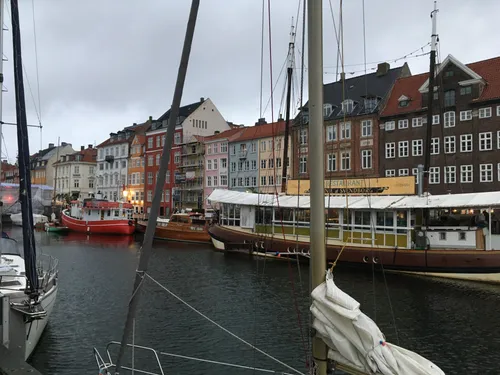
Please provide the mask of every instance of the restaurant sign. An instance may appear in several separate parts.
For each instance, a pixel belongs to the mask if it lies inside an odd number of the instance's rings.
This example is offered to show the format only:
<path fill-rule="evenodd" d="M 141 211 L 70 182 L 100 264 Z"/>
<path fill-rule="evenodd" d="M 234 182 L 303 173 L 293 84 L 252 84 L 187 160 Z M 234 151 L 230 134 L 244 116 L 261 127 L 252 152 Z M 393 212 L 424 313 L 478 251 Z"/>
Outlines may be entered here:
<path fill-rule="evenodd" d="M 324 181 L 324 190 L 325 194 L 336 195 L 352 194 L 397 195 L 411 195 L 415 194 L 415 176 L 406 176 L 402 177 L 391 177 L 375 178 L 353 179 L 333 179 Z M 287 194 L 292 195 L 310 195 L 310 180 L 288 180 L 287 187 Z"/>

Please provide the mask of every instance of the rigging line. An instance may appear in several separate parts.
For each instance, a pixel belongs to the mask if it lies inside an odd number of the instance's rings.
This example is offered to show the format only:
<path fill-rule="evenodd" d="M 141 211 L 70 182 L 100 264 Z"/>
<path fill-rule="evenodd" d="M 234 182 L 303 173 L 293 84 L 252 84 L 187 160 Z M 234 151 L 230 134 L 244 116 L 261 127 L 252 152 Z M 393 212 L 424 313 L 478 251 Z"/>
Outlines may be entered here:
<path fill-rule="evenodd" d="M 284 69 L 286 65 L 287 60 L 286 58 L 283 64 L 277 79 L 276 78 L 276 82 L 274 84 L 274 88 L 275 90 L 277 86 L 282 75 L 284 71 Z M 269 105 L 272 97 L 270 96 L 267 101 L 266 104 L 265 109 L 264 107 L 263 113 L 265 113 L 266 112 Z"/>
<path fill-rule="evenodd" d="M 363 45 L 364 63 L 365 83 L 365 96 L 369 95 L 368 94 L 368 89 L 367 70 L 367 64 L 366 59 L 367 61 L 366 46 L 366 31 L 365 10 L 365 0 L 362 0 L 362 15 L 363 35 Z"/>
<path fill-rule="evenodd" d="M 235 364 L 231 363 L 218 361 L 214 360 L 210 360 L 199 358 L 170 353 L 163 352 L 159 352 L 159 354 L 176 358 L 191 360 L 199 362 L 208 363 L 224 366 L 238 368 L 246 370 L 252 370 L 254 371 L 268 373 L 284 375 L 293 375 L 289 373 L 261 368 Z"/>
<path fill-rule="evenodd" d="M 210 318 L 185 301 L 155 279 L 148 273 L 146 271 L 143 275 L 147 277 L 158 286 L 180 302 L 197 314 L 234 338 L 255 350 L 272 360 L 287 368 L 297 374 L 304 375 L 304 374 L 287 364 L 258 348 L 254 346 L 250 343 L 227 329 Z"/>
<path fill-rule="evenodd" d="M 267 0 L 268 16 L 268 30 L 269 52 L 270 75 L 271 97 L 271 122 L 274 122 L 274 100 L 273 96 L 274 92 L 273 85 L 273 67 L 272 60 L 273 62 L 272 55 L 272 39 L 271 16 L 271 0 Z"/>
<path fill-rule="evenodd" d="M 336 70 L 337 68 L 336 75 L 336 80 L 338 77 L 338 73 L 340 54 L 340 47 L 339 36 L 337 30 L 336 25 L 333 8 L 331 0 L 329 0 L 330 13 L 331 13 L 336 42 L 337 42 L 337 59 Z M 340 24 L 339 27 L 340 29 Z"/>
<path fill-rule="evenodd" d="M 32 7 L 33 29 L 34 41 L 35 57 L 36 73 L 37 85 L 38 107 L 40 114 L 40 120 L 42 116 L 40 92 L 39 67 L 38 60 L 37 43 L 36 30 L 35 11 L 35 7 L 34 0 L 32 0 Z"/>
<path fill-rule="evenodd" d="M 264 35 L 265 13 L 265 0 L 262 0 L 262 4 L 261 25 L 261 41 L 260 62 L 260 104 L 259 108 L 260 118 L 264 117 L 263 116 L 262 108 L 263 104 L 263 76 L 264 70 L 263 72 L 264 60 Z"/>
<path fill-rule="evenodd" d="M 400 344 L 399 335 L 397 327 L 396 322 L 394 311 L 392 304 L 392 301 L 390 295 L 388 286 L 384 267 L 382 261 L 381 263 L 382 273 L 383 275 L 386 292 L 388 300 L 389 307 L 391 312 L 391 316 L 393 321 L 394 328 L 396 336 L 397 343 L 398 347 Z"/>

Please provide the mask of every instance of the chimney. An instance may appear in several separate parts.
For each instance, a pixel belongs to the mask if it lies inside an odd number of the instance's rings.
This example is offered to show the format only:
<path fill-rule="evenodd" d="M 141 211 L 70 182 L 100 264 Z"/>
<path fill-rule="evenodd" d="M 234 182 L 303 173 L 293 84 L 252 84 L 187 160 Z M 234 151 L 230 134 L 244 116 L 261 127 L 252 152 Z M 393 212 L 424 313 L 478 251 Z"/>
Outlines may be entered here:
<path fill-rule="evenodd" d="M 204 96 L 203 98 L 202 96 L 200 99 L 200 102 L 204 102 L 205 100 Z"/>
<path fill-rule="evenodd" d="M 149 121 L 152 122 L 153 121 L 153 117 L 151 116 L 149 116 Z"/>
<path fill-rule="evenodd" d="M 134 126 L 136 126 L 138 124 L 134 122 L 133 125 Z"/>
<path fill-rule="evenodd" d="M 284 120 L 283 116 L 281 115 L 283 114 L 279 114 L 278 122 L 283 122 Z"/>
<path fill-rule="evenodd" d="M 48 146 L 48 148 L 53 148 L 54 147 L 54 143 L 49 143 Z"/>
<path fill-rule="evenodd" d="M 85 150 L 85 146 L 82 145 L 81 147 L 81 151 L 84 151 Z"/>
<path fill-rule="evenodd" d="M 259 118 L 257 122 L 256 121 L 255 125 L 260 125 L 267 124 L 266 120 L 264 119 L 266 118 Z"/>
<path fill-rule="evenodd" d="M 64 147 L 68 145 L 69 144 L 65 142 L 61 142 L 61 146 Z"/>
<path fill-rule="evenodd" d="M 92 144 L 88 144 L 88 149 L 92 149 L 93 147 L 93 145 Z"/>
<path fill-rule="evenodd" d="M 390 64 L 386 62 L 384 62 L 378 64 L 376 74 L 377 77 L 386 75 L 390 69 Z"/>

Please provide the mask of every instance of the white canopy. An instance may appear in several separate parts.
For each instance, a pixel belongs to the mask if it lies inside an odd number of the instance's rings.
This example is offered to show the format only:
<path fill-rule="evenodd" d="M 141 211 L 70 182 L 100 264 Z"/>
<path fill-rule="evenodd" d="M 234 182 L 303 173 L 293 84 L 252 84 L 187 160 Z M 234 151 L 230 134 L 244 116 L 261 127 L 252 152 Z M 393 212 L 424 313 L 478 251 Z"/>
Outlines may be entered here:
<path fill-rule="evenodd" d="M 476 208 L 481 208 L 496 207 L 500 206 L 500 191 L 495 192 L 437 195 L 420 196 L 384 196 L 380 195 L 366 196 L 335 196 L 325 197 L 325 207 L 330 208 L 341 209 L 349 207 L 355 209 L 399 209 L 422 208 L 448 208 L 453 207 Z M 259 194 L 220 189 L 215 189 L 207 199 L 209 202 L 218 203 L 234 204 L 250 206 L 264 206 L 288 208 L 304 208 L 306 209 L 310 207 L 310 196 L 299 196 L 267 194 Z"/>
<path fill-rule="evenodd" d="M 348 366 L 365 373 L 370 374 L 392 375 L 396 374 L 407 375 L 444 375 L 443 371 L 433 363 L 413 352 L 386 342 L 384 336 L 374 321 L 360 311 L 360 304 L 350 296 L 342 291 L 335 284 L 330 269 L 327 273 L 325 282 L 314 289 L 312 293 L 313 302 L 310 309 L 314 318 L 313 323 L 316 333 L 325 343 L 329 348 L 328 357 L 337 362 Z"/>

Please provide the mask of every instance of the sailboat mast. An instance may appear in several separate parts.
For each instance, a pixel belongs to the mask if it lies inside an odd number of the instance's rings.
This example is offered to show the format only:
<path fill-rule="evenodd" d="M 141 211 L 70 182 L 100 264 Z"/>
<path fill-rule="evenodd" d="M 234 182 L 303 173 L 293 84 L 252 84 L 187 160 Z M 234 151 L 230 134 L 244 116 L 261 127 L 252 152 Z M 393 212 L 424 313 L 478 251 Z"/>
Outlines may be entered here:
<path fill-rule="evenodd" d="M 134 324 L 140 293 L 138 290 L 143 280 L 145 271 L 147 271 L 149 259 L 152 252 L 152 246 L 154 234 L 156 228 L 158 215 L 160 207 L 160 202 L 170 159 L 170 153 L 174 137 L 175 128 L 179 114 L 179 111 L 189 59 L 200 1 L 201 0 L 192 0 L 185 38 L 177 78 L 168 124 L 158 175 L 155 188 L 151 211 L 144 237 L 139 264 L 136 274 L 132 296 L 129 304 L 129 308 L 116 364 L 115 375 L 120 373 L 127 340 L 132 330 Z"/>
<path fill-rule="evenodd" d="M 56 190 L 57 176 L 58 166 L 56 166 L 54 176 L 54 187 L 53 185 L 54 190 L 53 195 L 52 210 L 53 212 L 56 205 Z M 60 137 L 58 137 L 58 143 L 56 155 L 56 162 L 59 162 L 59 158 L 60 142 Z"/>
<path fill-rule="evenodd" d="M 437 2 L 434 0 L 434 9 L 431 13 L 432 23 L 431 47 L 430 56 L 429 82 L 428 89 L 427 118 L 425 147 L 424 160 L 423 192 L 429 191 L 428 190 L 430 175 L 430 159 L 432 135 L 433 106 L 434 98 L 435 65 L 436 60 L 437 40 Z"/>
<path fill-rule="evenodd" d="M 13 34 L 13 51 L 15 94 L 16 108 L 17 130 L 20 182 L 19 187 L 23 227 L 23 245 L 26 274 L 28 281 L 28 286 L 26 292 L 32 299 L 37 299 L 38 289 L 39 284 L 36 267 L 36 255 L 32 204 L 31 195 L 31 185 L 30 162 L 29 141 L 26 112 L 22 63 L 22 56 L 18 0 L 11 0 L 12 36 Z"/>
<path fill-rule="evenodd" d="M 311 210 L 310 231 L 311 260 L 310 264 L 311 284 L 312 290 L 322 283 L 325 277 L 326 263 L 325 238 L 324 169 L 323 115 L 323 31 L 322 0 L 309 0 L 307 9 L 308 15 L 308 54 L 309 122 L 309 145 L 308 150 L 309 158 L 308 163 L 310 170 L 310 206 Z M 313 340 L 312 351 L 317 370 L 316 375 L 327 375 L 327 348 L 324 342 L 316 336 Z M 311 141 L 314 141 L 314 147 L 311 147 Z"/>
<path fill-rule="evenodd" d="M 294 55 L 295 33 L 293 21 L 292 17 L 292 24 L 291 28 L 288 55 L 287 82 L 286 110 L 285 121 L 285 129 L 283 150 L 282 171 L 281 192 L 286 194 L 287 181 L 288 153 L 290 116 L 291 98 L 292 79 L 293 67 Z"/>
<path fill-rule="evenodd" d="M 3 53 L 4 19 L 4 11 L 5 13 L 4 4 L 4 0 L 0 0 L 0 184 L 3 183 L 1 180 L 2 170 L 2 156 L 3 148 L 2 150 L 3 130 L 3 118 L 2 114 L 3 108 Z M 3 195 L 0 194 L 0 236 L 3 230 L 2 218 L 3 214 L 3 200 L 2 202 Z M 0 191 L 2 190 L 0 185 Z"/>

